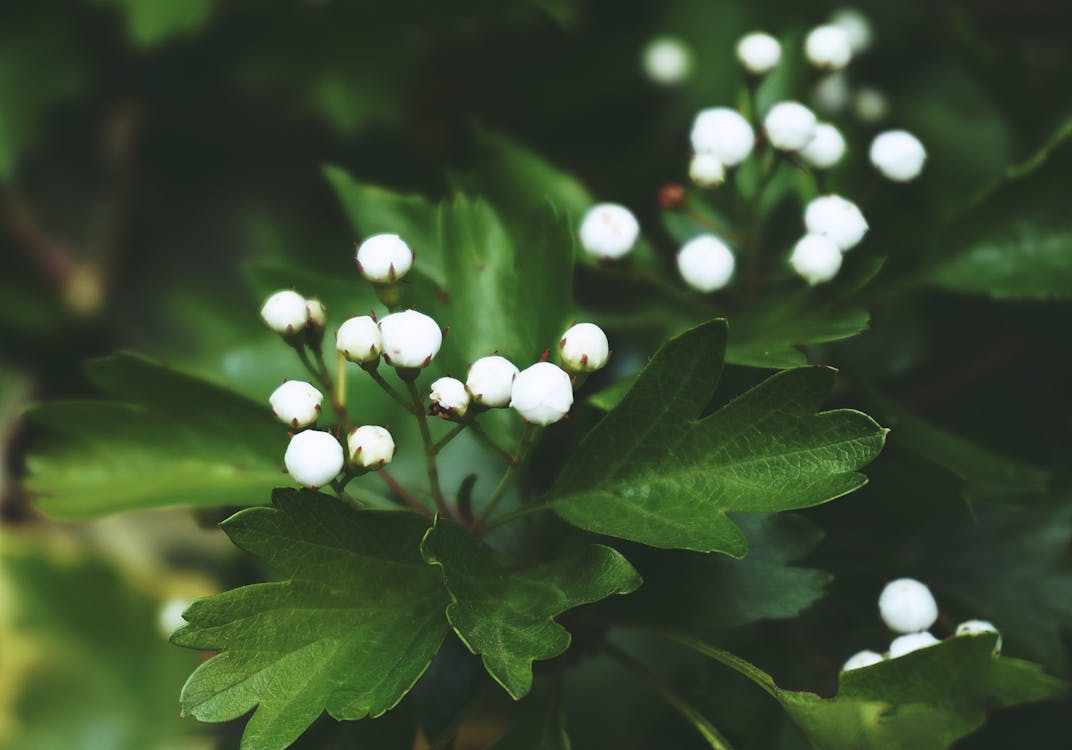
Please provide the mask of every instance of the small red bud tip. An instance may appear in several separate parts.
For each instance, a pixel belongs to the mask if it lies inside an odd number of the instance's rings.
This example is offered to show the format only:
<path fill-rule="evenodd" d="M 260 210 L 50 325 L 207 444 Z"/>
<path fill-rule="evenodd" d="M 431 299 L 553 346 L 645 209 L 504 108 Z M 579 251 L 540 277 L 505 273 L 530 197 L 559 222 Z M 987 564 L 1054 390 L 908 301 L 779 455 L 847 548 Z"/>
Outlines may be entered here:
<path fill-rule="evenodd" d="M 356 450 L 355 453 L 355 455 L 360 455 L 364 447 L 359 445 Z"/>
<path fill-rule="evenodd" d="M 424 361 L 422 366 L 428 366 L 432 360 L 432 358 L 429 354 L 428 358 L 427 356 Z"/>
<path fill-rule="evenodd" d="M 582 354 L 580 362 L 582 366 L 582 367 L 587 365 L 589 360 L 589 358 L 587 354 Z"/>
<path fill-rule="evenodd" d="M 567 339 L 563 338 L 559 341 L 559 350 L 563 350 L 566 344 L 566 340 Z"/>
<path fill-rule="evenodd" d="M 389 263 L 388 278 L 392 281 L 394 281 L 396 277 L 396 271 L 393 263 Z"/>
<path fill-rule="evenodd" d="M 450 326 L 446 326 L 441 328 L 441 332 L 443 337 L 446 338 L 449 333 L 450 329 Z"/>
<path fill-rule="evenodd" d="M 667 210 L 675 210 L 683 204 L 685 197 L 685 189 L 680 183 L 667 183 L 660 187 L 657 193 L 657 202 L 660 208 Z"/>
<path fill-rule="evenodd" d="M 293 418 L 291 423 L 294 428 L 297 428 L 299 423 L 298 424 L 298 420 L 295 416 L 295 418 Z"/>
<path fill-rule="evenodd" d="M 355 260 L 355 264 L 358 270 L 363 273 L 363 269 L 362 265 L 359 260 L 358 261 L 356 257 Z"/>
<path fill-rule="evenodd" d="M 544 351 L 539 358 L 539 362 L 545 362 L 549 359 L 550 353 L 550 348 L 544 350 Z"/>
<path fill-rule="evenodd" d="M 287 436 L 288 434 L 288 438 L 293 438 L 296 433 L 289 431 L 288 430 Z"/>
<path fill-rule="evenodd" d="M 321 410 L 321 404 L 317 403 L 314 407 L 317 412 L 320 412 Z"/>

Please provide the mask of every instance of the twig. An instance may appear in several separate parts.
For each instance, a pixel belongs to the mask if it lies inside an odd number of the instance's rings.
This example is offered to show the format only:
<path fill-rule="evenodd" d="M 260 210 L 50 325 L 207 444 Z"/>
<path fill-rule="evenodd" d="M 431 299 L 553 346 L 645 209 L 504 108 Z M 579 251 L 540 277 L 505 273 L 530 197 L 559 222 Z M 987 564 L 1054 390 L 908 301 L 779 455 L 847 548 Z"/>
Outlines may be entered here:
<path fill-rule="evenodd" d="M 439 480 L 435 446 L 430 431 L 427 416 L 424 410 L 422 401 L 414 380 L 405 380 L 413 405 L 413 412 L 418 422 L 423 443 L 425 448 L 427 472 L 431 493 L 439 513 L 448 518 L 455 517 L 442 491 Z"/>

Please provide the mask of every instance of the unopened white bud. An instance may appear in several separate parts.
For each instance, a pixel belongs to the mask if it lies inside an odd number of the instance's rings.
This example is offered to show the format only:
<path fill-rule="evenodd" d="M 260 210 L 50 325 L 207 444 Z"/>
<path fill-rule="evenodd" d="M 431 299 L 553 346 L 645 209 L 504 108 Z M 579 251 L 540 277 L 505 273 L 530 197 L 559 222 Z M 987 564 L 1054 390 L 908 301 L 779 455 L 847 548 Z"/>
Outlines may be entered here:
<path fill-rule="evenodd" d="M 842 667 L 841 671 L 850 671 L 874 665 L 880 663 L 885 660 L 883 655 L 871 650 L 862 650 L 849 658 Z"/>
<path fill-rule="evenodd" d="M 334 436 L 327 432 L 312 430 L 306 430 L 293 435 L 284 456 L 286 469 L 293 479 L 303 486 L 316 489 L 330 483 L 342 470 L 344 463 L 344 455 L 342 446 Z"/>
<path fill-rule="evenodd" d="M 305 427 L 315 422 L 320 414 L 323 395 L 319 390 L 307 382 L 294 380 L 289 380 L 280 385 L 270 396 L 269 401 L 275 416 L 282 422 L 294 428 L 300 428 Z"/>
<path fill-rule="evenodd" d="M 307 324 L 321 329 L 325 326 L 327 319 L 326 308 L 320 300 L 314 298 L 306 299 L 307 320 Z"/>
<path fill-rule="evenodd" d="M 994 654 L 999 654 L 1002 646 L 1002 639 L 998 630 L 991 622 L 983 620 L 973 619 L 958 624 L 955 631 L 955 636 L 969 636 L 994 633 L 999 635 L 995 644 Z"/>
<path fill-rule="evenodd" d="M 442 377 L 431 383 L 430 396 L 433 411 L 442 417 L 462 417 L 468 409 L 471 397 L 469 392 L 463 382 L 453 377 Z"/>
<path fill-rule="evenodd" d="M 187 598 L 172 598 L 162 604 L 157 615 L 157 623 L 159 630 L 165 637 L 169 637 L 186 622 L 182 615 L 192 602 Z"/>
<path fill-rule="evenodd" d="M 889 659 L 897 658 L 921 649 L 929 647 L 937 644 L 941 642 L 929 632 L 916 632 L 898 636 L 891 643 L 889 649 Z"/>
<path fill-rule="evenodd" d="M 926 152 L 921 142 L 912 134 L 904 130 L 891 130 L 878 135 L 871 144 L 870 153 L 870 160 L 880 173 L 891 180 L 899 182 L 911 181 L 919 175 L 926 159 Z"/>
<path fill-rule="evenodd" d="M 826 123 L 821 123 L 816 126 L 814 135 L 810 143 L 800 152 L 804 159 L 812 166 L 817 169 L 829 169 L 838 163 L 844 155 L 846 148 L 845 140 L 838 129 L 833 125 Z"/>
<path fill-rule="evenodd" d="M 811 110 L 799 103 L 790 101 L 775 104 L 764 119 L 764 130 L 771 145 L 780 150 L 798 151 L 808 145 L 814 135 L 818 119 Z"/>
<path fill-rule="evenodd" d="M 755 134 L 750 124 L 741 114 L 734 110 L 721 107 L 703 109 L 696 115 L 692 127 L 690 137 L 694 152 L 712 154 L 726 167 L 735 166 L 749 156 L 754 146 Z"/>
<path fill-rule="evenodd" d="M 852 50 L 854 54 L 860 53 L 868 49 L 871 45 L 873 34 L 870 21 L 859 11 L 853 8 L 842 8 L 834 13 L 831 18 L 831 23 L 839 27 L 846 33 Z"/>
<path fill-rule="evenodd" d="M 296 333 L 304 328 L 308 319 L 308 312 L 305 298 L 296 292 L 289 290 L 283 290 L 270 295 L 265 302 L 261 310 L 262 318 L 269 328 L 278 333 L 284 335 Z"/>
<path fill-rule="evenodd" d="M 776 67 L 781 57 L 781 46 L 777 39 L 769 34 L 762 32 L 752 32 L 742 37 L 738 42 L 736 49 L 737 58 L 747 72 L 757 75 L 764 75 Z"/>
<path fill-rule="evenodd" d="M 336 349 L 349 361 L 360 364 L 374 361 L 378 359 L 383 347 L 383 342 L 380 328 L 375 320 L 369 316 L 356 316 L 348 319 L 340 326 L 336 334 Z"/>
<path fill-rule="evenodd" d="M 837 70 L 845 67 L 851 59 L 853 50 L 848 33 L 840 26 L 829 24 L 814 28 L 807 36 L 805 42 L 805 55 L 814 66 L 826 70 Z"/>
<path fill-rule="evenodd" d="M 915 633 L 926 630 L 934 624 L 938 615 L 937 604 L 929 588 L 918 580 L 907 578 L 900 578 L 888 583 L 881 592 L 878 603 L 880 614 L 883 620 L 892 631 L 902 633 Z"/>
<path fill-rule="evenodd" d="M 559 367 L 549 362 L 539 362 L 519 372 L 513 382 L 510 405 L 528 422 L 543 426 L 559 421 L 569 412 L 573 402 L 572 384 L 569 375 Z"/>
<path fill-rule="evenodd" d="M 686 79 L 691 69 L 691 53 L 687 45 L 678 38 L 670 37 L 659 37 L 654 39 L 646 46 L 643 56 L 643 68 L 649 79 L 658 84 L 668 86 L 680 83 Z"/>
<path fill-rule="evenodd" d="M 606 335 L 600 327 L 591 323 L 580 323 L 569 328 L 560 339 L 559 346 L 564 369 L 575 373 L 593 372 L 602 368 L 607 363 L 609 356 L 609 343 Z"/>
<path fill-rule="evenodd" d="M 479 358 L 471 365 L 467 377 L 466 385 L 474 401 L 490 408 L 505 407 L 509 405 L 514 381 L 519 372 L 518 368 L 505 358 L 497 355 Z"/>
<path fill-rule="evenodd" d="M 735 258 L 729 247 L 720 239 L 713 235 L 708 234 L 696 237 L 686 243 L 679 251 L 677 257 L 677 267 L 684 281 L 692 288 L 705 293 L 715 291 L 726 286 L 733 274 L 735 265 Z"/>
<path fill-rule="evenodd" d="M 798 241 L 794 247 L 789 260 L 790 264 L 794 271 L 812 285 L 829 281 L 837 275 L 842 263 L 842 251 L 829 239 L 820 235 L 808 234 Z"/>
<path fill-rule="evenodd" d="M 608 260 L 621 258 L 633 248 L 637 241 L 640 229 L 637 219 L 629 209 L 618 204 L 602 203 L 592 207 L 585 215 L 579 228 L 579 239 L 582 246 L 590 254 L 599 259 Z"/>
<path fill-rule="evenodd" d="M 414 253 L 406 243 L 396 234 L 378 234 L 370 237 L 360 244 L 356 254 L 356 263 L 363 276 L 368 280 L 377 284 L 385 284 L 392 283 L 403 277 L 411 268 L 414 258 Z"/>
<path fill-rule="evenodd" d="M 848 78 L 844 71 L 837 71 L 823 76 L 815 85 L 812 95 L 812 101 L 817 108 L 826 113 L 841 113 L 849 104 L 852 93 L 850 89 Z"/>
<path fill-rule="evenodd" d="M 725 181 L 725 169 L 721 161 L 714 155 L 710 153 L 697 153 L 692 157 L 689 167 L 689 175 L 694 184 L 702 188 L 712 188 L 717 187 Z"/>
<path fill-rule="evenodd" d="M 428 365 L 438 352 L 442 343 L 443 335 L 439 325 L 430 317 L 414 310 L 409 310 L 387 315 L 379 323 L 383 345 L 383 355 L 388 364 L 398 368 L 420 368 Z"/>
<path fill-rule="evenodd" d="M 860 242 L 869 228 L 867 221 L 855 203 L 837 195 L 826 195 L 812 200 L 805 209 L 804 220 L 808 233 L 824 236 L 832 241 L 843 252 L 852 248 Z"/>
<path fill-rule="evenodd" d="M 887 117 L 889 110 L 889 104 L 885 95 L 877 88 L 864 86 L 859 89 L 854 100 L 854 109 L 857 117 L 862 121 L 869 124 L 878 123 Z"/>
<path fill-rule="evenodd" d="M 366 469 L 377 469 L 392 461 L 396 448 L 392 436 L 388 430 L 380 426 L 364 425 L 351 430 L 347 439 L 349 458 L 351 465 Z"/>

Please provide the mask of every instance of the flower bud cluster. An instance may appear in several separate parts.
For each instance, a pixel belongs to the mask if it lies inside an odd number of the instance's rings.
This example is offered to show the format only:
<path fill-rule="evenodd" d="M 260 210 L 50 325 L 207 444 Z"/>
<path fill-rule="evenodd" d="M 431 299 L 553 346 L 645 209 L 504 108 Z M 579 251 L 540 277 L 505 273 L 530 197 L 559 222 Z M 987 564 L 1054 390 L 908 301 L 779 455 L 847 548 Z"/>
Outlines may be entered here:
<path fill-rule="evenodd" d="M 901 578 L 890 582 L 883 589 L 878 600 L 878 607 L 881 618 L 888 628 L 897 634 L 891 642 L 885 654 L 869 650 L 860 651 L 849 658 L 842 667 L 842 671 L 849 671 L 868 667 L 889 659 L 897 658 L 941 642 L 929 630 L 938 619 L 938 607 L 930 589 L 920 581 L 909 578 Z M 991 623 L 981 620 L 967 620 L 956 627 L 954 637 L 969 636 L 999 632 Z M 999 635 L 995 649 L 995 654 L 1000 651 L 1001 640 Z"/>

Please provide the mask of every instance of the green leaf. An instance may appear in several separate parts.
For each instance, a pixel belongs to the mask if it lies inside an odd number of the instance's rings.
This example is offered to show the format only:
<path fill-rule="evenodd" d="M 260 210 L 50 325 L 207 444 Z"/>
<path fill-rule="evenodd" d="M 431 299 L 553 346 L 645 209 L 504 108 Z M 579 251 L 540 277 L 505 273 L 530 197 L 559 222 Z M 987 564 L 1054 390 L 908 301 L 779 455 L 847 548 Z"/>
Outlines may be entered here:
<path fill-rule="evenodd" d="M 279 489 L 273 495 L 274 508 L 248 508 L 222 524 L 232 541 L 287 576 L 285 581 L 250 585 L 195 602 L 183 615 L 189 622 L 172 637 L 177 645 L 222 652 L 195 670 L 181 692 L 182 711 L 208 722 L 230 721 L 257 707 L 243 734 L 243 749 L 286 748 L 325 710 L 335 719 L 352 720 L 382 715 L 397 704 L 425 670 L 449 630 L 443 612 L 448 600 L 440 576 L 422 561 L 418 549 L 428 523 L 415 513 L 391 511 L 360 511 L 342 501 L 316 492 Z"/>
<path fill-rule="evenodd" d="M 987 710 L 1056 698 L 1065 693 L 1065 682 L 1045 674 L 1037 664 L 993 655 L 996 635 L 953 637 L 939 644 L 873 666 L 840 674 L 838 696 L 826 700 L 814 693 L 782 690 L 768 674 L 734 655 L 691 638 L 669 634 L 673 639 L 742 673 L 778 701 L 818 750 L 942 750 L 984 725 Z"/>
<path fill-rule="evenodd" d="M 745 626 L 759 621 L 794 618 L 822 597 L 830 576 L 819 570 L 794 566 L 792 562 L 808 553 L 820 540 L 822 533 L 804 518 L 788 514 L 745 514 L 734 519 L 750 541 L 749 554 L 742 560 L 733 560 L 721 555 L 638 547 L 625 551 L 646 583 L 640 590 L 629 597 L 601 602 L 592 616 L 606 624 L 665 628 L 705 638 L 719 629 Z"/>
<path fill-rule="evenodd" d="M 99 3 L 118 6 L 125 16 L 128 34 L 135 43 L 146 47 L 155 45 L 172 37 L 197 31 L 205 25 L 211 16 L 216 6 L 216 0 L 153 0 L 149 2 L 142 0 L 95 0 Z"/>
<path fill-rule="evenodd" d="M 77 519 L 166 505 L 211 506 L 260 504 L 278 483 L 287 436 L 268 408 L 221 387 L 178 372 L 134 354 L 119 354 L 91 361 L 87 366 L 88 376 L 113 400 L 55 402 L 36 407 L 28 416 L 57 433 L 57 437 L 28 457 L 29 476 L 26 482 L 41 510 L 57 518 Z"/>
<path fill-rule="evenodd" d="M 816 506 L 858 489 L 867 479 L 856 471 L 873 459 L 882 448 L 886 432 L 865 414 L 847 409 L 815 413 L 833 385 L 834 371 L 826 368 L 801 368 L 777 374 L 705 418 L 699 418 L 714 395 L 721 370 L 726 338 L 726 321 L 714 320 L 684 333 L 666 344 L 645 368 L 624 400 L 587 435 L 571 456 L 552 489 L 553 509 L 564 519 L 581 528 L 654 546 L 744 556 L 748 546 L 743 534 L 726 514 L 730 512 L 768 512 Z"/>
<path fill-rule="evenodd" d="M 451 601 L 447 609 L 447 617 L 455 631 L 472 652 L 481 656 L 488 672 L 515 700 L 525 696 L 532 687 L 532 662 L 560 656 L 570 646 L 571 635 L 553 619 L 570 609 L 617 594 L 628 594 L 641 585 L 641 579 L 628 561 L 612 548 L 594 544 L 583 551 L 530 570 L 512 572 L 501 566 L 476 538 L 451 521 L 438 521 L 425 538 L 422 549 L 426 561 L 441 568 Z"/>

